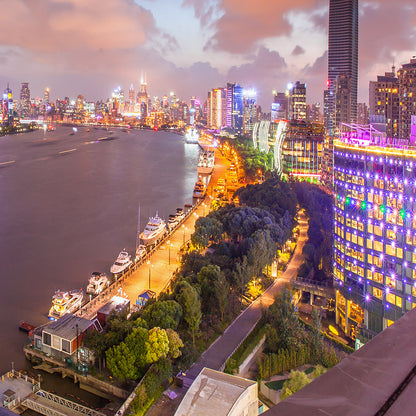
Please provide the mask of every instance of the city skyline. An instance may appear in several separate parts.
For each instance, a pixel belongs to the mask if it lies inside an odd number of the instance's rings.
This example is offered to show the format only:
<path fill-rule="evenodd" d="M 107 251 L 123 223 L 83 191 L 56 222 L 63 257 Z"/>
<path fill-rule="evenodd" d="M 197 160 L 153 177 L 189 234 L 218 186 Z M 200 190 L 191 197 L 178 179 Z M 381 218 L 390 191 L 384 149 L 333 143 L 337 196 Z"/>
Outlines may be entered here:
<path fill-rule="evenodd" d="M 51 99 L 82 94 L 89 100 L 105 99 L 118 84 L 127 90 L 131 83 L 138 87 L 142 70 L 146 73 L 150 95 L 163 95 L 173 90 L 180 97 L 187 100 L 193 95 L 205 100 L 208 90 L 234 82 L 257 89 L 259 105 L 268 106 L 272 99 L 272 90 L 283 91 L 289 81 L 306 82 L 308 102 L 323 101 L 323 91 L 326 84 L 328 0 L 304 0 L 271 2 L 263 1 L 254 5 L 248 1 L 214 0 L 202 3 L 194 0 L 171 2 L 164 0 L 116 0 L 106 3 L 47 0 L 36 3 L 36 7 L 19 0 L 7 6 L 8 14 L 2 16 L 3 39 L 0 58 L 1 72 L 0 81 L 5 87 L 8 81 L 14 92 L 20 89 L 21 82 L 29 82 L 33 96 L 39 96 L 47 85 L 51 90 Z M 394 4 L 384 0 L 360 1 L 359 101 L 368 101 L 368 82 L 391 67 L 393 60 L 398 67 L 412 56 L 412 41 L 416 34 L 414 25 L 415 8 L 411 0 L 403 0 Z M 380 36 L 380 26 L 385 34 Z"/>

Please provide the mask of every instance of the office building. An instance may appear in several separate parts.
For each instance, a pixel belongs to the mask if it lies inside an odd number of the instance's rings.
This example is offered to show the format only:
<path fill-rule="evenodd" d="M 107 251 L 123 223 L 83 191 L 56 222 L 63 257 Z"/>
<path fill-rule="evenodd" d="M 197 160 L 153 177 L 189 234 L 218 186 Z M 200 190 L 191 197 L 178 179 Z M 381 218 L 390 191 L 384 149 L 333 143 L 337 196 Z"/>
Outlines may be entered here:
<path fill-rule="evenodd" d="M 416 57 L 413 57 L 409 63 L 405 64 L 398 70 L 397 75 L 399 86 L 399 95 L 400 99 L 399 104 L 399 138 L 401 139 L 408 140 L 411 132 L 411 119 L 412 115 L 416 115 Z"/>
<path fill-rule="evenodd" d="M 416 178 L 416 151 L 408 148 L 407 141 L 388 138 L 370 126 L 345 125 L 345 131 L 341 130 L 339 139 L 334 141 L 334 263 L 333 276 L 336 289 L 336 322 L 349 337 L 359 339 L 364 342 L 387 327 L 416 305 L 416 200 L 415 196 Z"/>
<path fill-rule="evenodd" d="M 271 106 L 271 121 L 273 122 L 279 120 L 289 120 L 289 101 L 288 94 L 279 92 L 274 92 L 273 102 Z"/>
<path fill-rule="evenodd" d="M 220 130 L 226 123 L 226 88 L 216 88 L 211 90 L 208 94 L 207 107 L 207 125 L 209 129 Z"/>
<path fill-rule="evenodd" d="M 386 133 L 387 137 L 399 138 L 399 88 L 398 79 L 395 74 L 395 68 L 393 67 L 391 72 L 386 72 L 384 76 L 377 76 L 377 81 L 370 81 L 369 86 L 369 108 L 370 118 L 374 118 L 374 116 L 378 116 L 379 120 L 386 125 L 382 128 Z"/>
<path fill-rule="evenodd" d="M 328 117 L 327 121 L 329 134 L 333 134 L 336 127 L 336 105 L 335 96 L 337 88 L 337 78 L 342 76 L 348 79 L 349 88 L 347 101 L 350 103 L 347 115 L 341 114 L 337 115 L 339 119 L 345 120 L 349 123 L 355 123 L 357 116 L 357 95 L 358 73 L 358 0 L 330 0 L 329 7 L 328 57 L 328 92 L 327 96 L 328 102 Z"/>
<path fill-rule="evenodd" d="M 30 115 L 31 107 L 30 94 L 29 83 L 24 81 L 21 85 L 20 98 L 20 116 L 23 117 L 29 117 Z"/>
<path fill-rule="evenodd" d="M 307 116 L 306 111 L 307 113 L 306 96 L 306 84 L 305 84 L 298 81 L 294 84 L 290 83 L 288 87 L 289 95 L 288 100 L 289 98 L 289 118 L 292 120 L 306 120 Z"/>
<path fill-rule="evenodd" d="M 267 153 L 272 152 L 274 156 L 273 159 L 274 171 L 279 175 L 289 178 L 295 178 L 298 180 L 307 180 L 311 182 L 317 182 L 321 181 L 322 169 L 323 147 L 325 135 L 324 127 L 322 123 L 315 123 L 299 120 L 292 120 L 288 121 L 282 120 L 276 123 L 268 121 L 261 121 L 256 124 L 253 131 L 253 143 L 255 148 Z"/>
<path fill-rule="evenodd" d="M 258 110 L 256 100 L 257 95 L 255 90 L 251 89 L 245 89 L 243 92 L 243 100 L 244 105 L 243 114 L 243 130 L 245 134 L 252 134 L 255 123 L 258 121 Z"/>
<path fill-rule="evenodd" d="M 243 88 L 239 84 L 231 83 L 227 83 L 226 110 L 226 126 L 232 129 L 237 133 L 241 133 L 243 129 L 243 112 L 244 108 L 243 97 Z"/>
<path fill-rule="evenodd" d="M 4 90 L 2 104 L 2 120 L 3 124 L 8 125 L 13 124 L 14 116 L 13 118 L 14 108 L 14 104 L 12 92 L 8 84 L 6 89 Z"/>

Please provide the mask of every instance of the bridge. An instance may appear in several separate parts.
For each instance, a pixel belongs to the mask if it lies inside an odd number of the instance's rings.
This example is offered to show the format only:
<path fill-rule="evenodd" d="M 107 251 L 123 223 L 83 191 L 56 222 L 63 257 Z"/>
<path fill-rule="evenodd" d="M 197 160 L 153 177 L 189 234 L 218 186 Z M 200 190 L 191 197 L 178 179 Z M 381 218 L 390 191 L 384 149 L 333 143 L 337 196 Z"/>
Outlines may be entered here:
<path fill-rule="evenodd" d="M 301 291 L 302 292 L 307 292 L 311 294 L 310 301 L 311 305 L 313 304 L 314 296 L 318 296 L 327 298 L 328 297 L 335 297 L 335 291 L 333 287 L 332 282 L 319 282 L 315 280 L 301 278 L 297 276 L 297 278 L 291 280 L 290 283 L 293 288 Z"/>
<path fill-rule="evenodd" d="M 46 416 L 106 416 L 102 413 L 41 389 L 40 382 L 13 369 L 1 377 L 0 382 L 0 414 L 1 408 L 5 408 L 15 413 L 21 413 L 28 408 Z"/>

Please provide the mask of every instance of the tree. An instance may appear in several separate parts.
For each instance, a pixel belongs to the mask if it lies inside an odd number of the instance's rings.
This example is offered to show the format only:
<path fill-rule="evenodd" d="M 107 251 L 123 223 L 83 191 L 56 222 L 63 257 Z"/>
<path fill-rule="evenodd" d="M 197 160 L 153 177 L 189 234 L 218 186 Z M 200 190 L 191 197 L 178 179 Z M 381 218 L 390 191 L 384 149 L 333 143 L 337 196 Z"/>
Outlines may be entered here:
<path fill-rule="evenodd" d="M 160 327 L 165 329 L 170 328 L 175 330 L 178 326 L 183 313 L 181 305 L 177 302 L 173 300 L 169 300 L 165 301 L 160 301 L 156 302 L 145 308 L 142 314 L 142 318 L 147 322 L 150 328 L 155 327 Z"/>
<path fill-rule="evenodd" d="M 196 247 L 201 249 L 205 248 L 209 245 L 210 241 L 217 241 L 221 238 L 222 232 L 222 226 L 221 222 L 209 215 L 206 217 L 202 217 L 197 220 L 195 224 L 195 230 L 191 238 L 192 244 Z"/>
<path fill-rule="evenodd" d="M 166 329 L 167 338 L 168 336 L 169 346 L 168 357 L 174 359 L 178 358 L 178 357 L 182 354 L 180 350 L 184 345 L 178 333 L 172 329 L 168 328 L 169 329 Z"/>
<path fill-rule="evenodd" d="M 99 366 L 99 371 L 101 372 L 103 365 L 105 357 L 105 351 L 107 350 L 107 346 L 104 338 L 102 334 L 94 330 L 89 330 L 85 335 L 82 341 L 85 346 L 90 349 L 96 352 Z"/>
<path fill-rule="evenodd" d="M 294 393 L 298 391 L 311 382 L 311 381 L 304 372 L 296 371 L 291 370 L 290 375 L 290 379 L 284 382 L 281 393 L 281 399 L 283 400 L 285 399 Z"/>
<path fill-rule="evenodd" d="M 114 346 L 107 350 L 106 355 L 107 367 L 115 377 L 121 380 L 131 379 L 134 380 L 138 378 L 139 376 L 138 370 L 136 366 L 136 357 L 127 345 L 123 342 L 117 346 Z"/>
<path fill-rule="evenodd" d="M 149 364 L 158 361 L 162 357 L 166 357 L 169 351 L 169 342 L 168 337 L 165 330 L 158 327 L 154 327 L 148 331 L 148 343 L 149 345 L 147 350 L 146 359 Z"/>
<path fill-rule="evenodd" d="M 197 291 L 189 283 L 185 282 L 184 283 L 178 299 L 183 309 L 184 314 L 184 318 L 192 332 L 193 345 L 195 346 L 195 333 L 199 328 L 202 316 L 201 311 L 201 303 Z"/>

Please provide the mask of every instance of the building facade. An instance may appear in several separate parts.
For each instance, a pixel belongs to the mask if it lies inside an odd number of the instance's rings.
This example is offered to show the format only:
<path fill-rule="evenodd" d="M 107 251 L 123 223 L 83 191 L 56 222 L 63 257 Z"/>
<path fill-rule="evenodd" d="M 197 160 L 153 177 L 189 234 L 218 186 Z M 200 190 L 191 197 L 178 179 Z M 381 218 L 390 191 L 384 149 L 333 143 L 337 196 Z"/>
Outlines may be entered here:
<path fill-rule="evenodd" d="M 29 117 L 30 115 L 31 107 L 30 94 L 29 83 L 24 81 L 21 85 L 20 98 L 20 116 L 25 117 Z"/>
<path fill-rule="evenodd" d="M 209 129 L 216 129 L 218 130 L 225 125 L 226 121 L 226 88 L 216 88 L 211 90 L 208 94 L 207 105 L 207 125 Z"/>
<path fill-rule="evenodd" d="M 306 120 L 307 118 L 306 90 L 306 84 L 297 81 L 295 84 L 291 84 L 289 91 L 289 118 L 292 120 Z"/>
<path fill-rule="evenodd" d="M 341 132 L 340 139 L 334 140 L 334 264 L 333 275 L 336 288 L 336 321 L 348 336 L 365 341 L 392 324 L 406 312 L 416 306 L 416 197 L 416 150 L 403 145 L 403 142 L 394 142 L 373 129 L 348 126 L 345 132 Z"/>
<path fill-rule="evenodd" d="M 369 86 L 369 107 L 370 117 L 380 116 L 384 119 L 385 129 L 384 127 L 387 137 L 399 138 L 399 88 L 398 79 L 395 75 L 394 67 L 392 72 L 386 72 L 384 76 L 378 76 L 376 81 L 370 81 Z"/>
<path fill-rule="evenodd" d="M 236 132 L 241 133 L 243 129 L 243 113 L 244 109 L 243 94 L 243 88 L 239 84 L 231 83 L 227 83 L 226 102 L 226 126 L 232 129 Z"/>
<path fill-rule="evenodd" d="M 329 134 L 333 134 L 333 129 L 337 127 L 335 118 L 336 110 L 336 103 L 335 99 L 336 91 L 336 81 L 338 77 L 343 76 L 347 78 L 350 86 L 348 100 L 350 104 L 348 124 L 356 122 L 357 112 L 358 59 L 358 0 L 330 0 L 329 5 L 329 21 L 328 44 L 328 110 L 329 114 L 328 123 Z M 345 119 L 343 114 L 340 118 Z"/>
<path fill-rule="evenodd" d="M 399 95 L 400 99 L 399 104 L 399 138 L 407 140 L 409 139 L 411 131 L 411 119 L 412 115 L 416 115 L 416 58 L 412 58 L 408 64 L 405 64 L 399 69 L 397 74 L 399 86 Z"/>
<path fill-rule="evenodd" d="M 323 124 L 304 121 L 294 120 L 288 121 L 282 120 L 276 123 L 267 121 L 263 121 L 256 123 L 253 132 L 253 139 L 254 147 L 259 149 L 267 153 L 271 151 L 274 155 L 274 170 L 279 174 L 289 178 L 300 180 L 308 180 L 312 182 L 317 182 L 321 180 L 322 168 L 323 148 L 325 133 Z"/>

